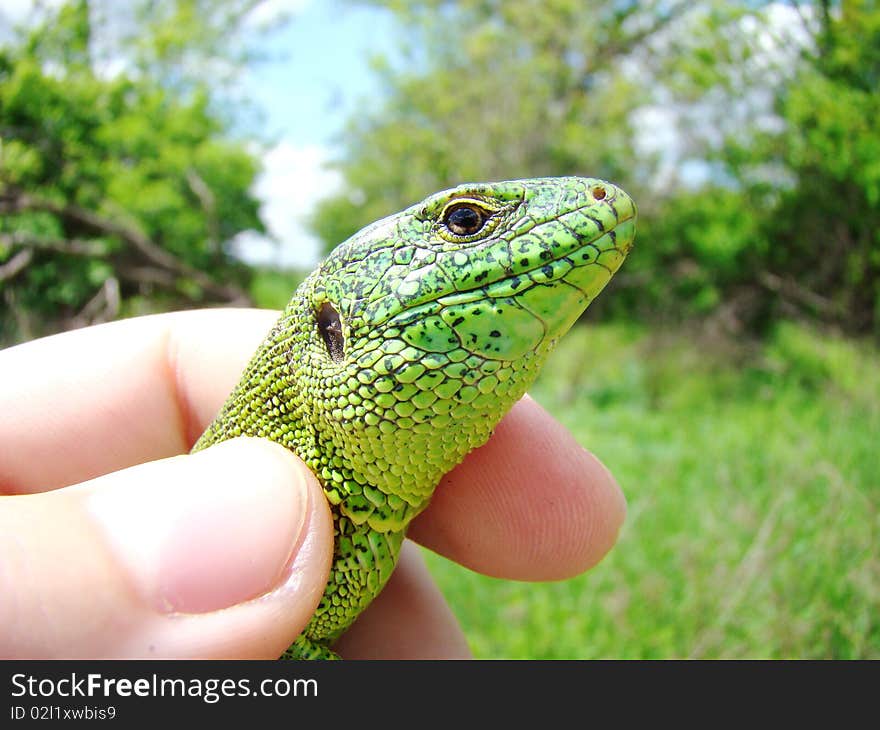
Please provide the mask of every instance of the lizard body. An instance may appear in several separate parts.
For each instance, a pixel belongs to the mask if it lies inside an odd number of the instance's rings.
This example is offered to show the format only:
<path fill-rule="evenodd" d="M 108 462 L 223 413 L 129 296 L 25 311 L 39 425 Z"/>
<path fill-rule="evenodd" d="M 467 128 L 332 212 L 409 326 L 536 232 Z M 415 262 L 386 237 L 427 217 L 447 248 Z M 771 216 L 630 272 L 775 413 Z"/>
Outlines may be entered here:
<path fill-rule="evenodd" d="M 391 575 L 409 522 L 426 507 L 439 478 L 490 437 L 494 426 L 531 385 L 548 353 L 615 273 L 631 247 L 635 232 L 636 208 L 626 192 L 597 179 L 565 177 L 463 185 L 436 194 L 402 212 L 372 224 L 336 248 L 299 288 L 244 372 L 241 380 L 193 450 L 241 435 L 268 437 L 292 450 L 311 468 L 322 484 L 334 516 L 335 548 L 329 581 L 314 617 L 284 657 L 293 658 L 333 657 L 330 645 L 374 598 Z"/>

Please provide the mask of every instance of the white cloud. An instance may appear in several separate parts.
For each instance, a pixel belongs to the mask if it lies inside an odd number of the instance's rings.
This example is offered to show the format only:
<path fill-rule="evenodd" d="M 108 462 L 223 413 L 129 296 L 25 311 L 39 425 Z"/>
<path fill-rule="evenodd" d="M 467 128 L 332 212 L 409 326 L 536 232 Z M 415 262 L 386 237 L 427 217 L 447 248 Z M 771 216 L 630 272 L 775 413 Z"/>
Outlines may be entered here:
<path fill-rule="evenodd" d="M 305 221 L 319 200 L 339 191 L 343 185 L 340 173 L 326 168 L 331 153 L 328 148 L 318 145 L 306 145 L 298 146 L 287 140 L 283 140 L 266 152 L 263 161 L 264 169 L 257 181 L 254 192 L 261 203 L 261 217 L 269 232 L 269 238 L 253 233 L 240 234 L 233 243 L 234 252 L 248 263 L 281 267 L 312 268 L 321 257 L 319 241 L 305 228 Z"/>
<path fill-rule="evenodd" d="M 8 20 L 13 23 L 19 23 L 25 20 L 30 12 L 34 9 L 35 4 L 35 0 L 4 0 L 0 12 Z M 44 4 L 53 7 L 60 5 L 60 0 L 55 0 Z"/>
<path fill-rule="evenodd" d="M 785 123 L 774 110 L 775 87 L 782 83 L 797 67 L 797 57 L 811 42 L 812 35 L 808 28 L 817 21 L 816 13 L 807 4 L 799 8 L 775 1 L 754 14 L 746 15 L 737 21 L 740 45 L 751 49 L 746 61 L 736 67 L 728 66 L 731 84 L 743 91 L 740 97 L 723 86 L 707 89 L 700 100 L 679 102 L 660 85 L 654 105 L 641 106 L 632 118 L 635 134 L 634 143 L 641 156 L 655 156 L 658 161 L 656 175 L 651 183 L 657 190 L 679 182 L 692 186 L 705 184 L 717 171 L 704 157 L 704 143 L 719 148 L 728 136 L 742 130 L 749 132 L 756 129 L 768 132 L 780 131 Z M 710 11 L 708 6 L 696 3 L 691 10 L 652 39 L 654 54 L 680 53 L 671 42 L 687 38 L 692 23 L 698 28 Z M 637 82 L 644 81 L 647 68 L 643 58 L 627 65 L 624 70 Z M 697 46 L 702 43 L 702 35 L 695 34 Z M 732 35 L 732 42 L 736 47 L 737 37 Z M 760 76 L 763 84 L 754 83 Z"/>
<path fill-rule="evenodd" d="M 269 27 L 292 15 L 300 13 L 312 4 L 313 0 L 264 0 L 247 15 L 246 22 L 255 27 Z"/>
<path fill-rule="evenodd" d="M 14 40 L 16 30 L 21 27 L 26 27 L 32 23 L 35 17 L 34 12 L 36 4 L 35 0 L 1 0 L 0 5 L 0 41 Z M 63 0 L 44 0 L 42 5 L 52 9 L 57 8 Z"/>
<path fill-rule="evenodd" d="M 32 0 L 6 0 L 0 10 L 0 15 L 5 20 L 16 23 L 21 22 L 30 10 L 33 4 Z"/>

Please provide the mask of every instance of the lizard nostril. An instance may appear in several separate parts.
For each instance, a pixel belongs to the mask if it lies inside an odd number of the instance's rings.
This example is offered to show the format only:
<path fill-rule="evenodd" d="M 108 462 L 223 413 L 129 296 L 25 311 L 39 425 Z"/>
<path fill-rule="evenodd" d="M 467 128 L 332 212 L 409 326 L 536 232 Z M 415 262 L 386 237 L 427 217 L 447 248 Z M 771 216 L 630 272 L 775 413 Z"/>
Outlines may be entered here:
<path fill-rule="evenodd" d="M 603 200 L 606 196 L 606 191 L 604 187 L 600 186 L 594 186 L 591 191 L 592 194 L 595 200 Z"/>

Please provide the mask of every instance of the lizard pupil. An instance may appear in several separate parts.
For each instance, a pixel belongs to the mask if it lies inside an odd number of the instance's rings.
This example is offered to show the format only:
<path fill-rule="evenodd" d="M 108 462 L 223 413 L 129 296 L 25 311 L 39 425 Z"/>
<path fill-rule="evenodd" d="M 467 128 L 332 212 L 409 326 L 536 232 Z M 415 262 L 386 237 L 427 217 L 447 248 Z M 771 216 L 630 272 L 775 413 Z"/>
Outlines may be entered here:
<path fill-rule="evenodd" d="M 316 314 L 318 328 L 332 361 L 339 363 L 344 358 L 344 339 L 340 317 L 333 305 L 328 302 L 324 302 Z"/>
<path fill-rule="evenodd" d="M 457 235 L 473 235 L 481 229 L 485 221 L 484 212 L 474 206 L 468 205 L 463 205 L 454 208 L 446 214 L 444 222 L 448 229 L 453 233 Z"/>

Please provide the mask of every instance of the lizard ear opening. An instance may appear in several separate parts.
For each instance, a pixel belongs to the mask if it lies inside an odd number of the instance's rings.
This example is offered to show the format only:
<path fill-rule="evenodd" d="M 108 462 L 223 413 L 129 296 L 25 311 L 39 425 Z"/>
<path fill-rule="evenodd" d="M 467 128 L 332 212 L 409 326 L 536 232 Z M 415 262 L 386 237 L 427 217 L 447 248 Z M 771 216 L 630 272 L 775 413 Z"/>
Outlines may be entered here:
<path fill-rule="evenodd" d="M 334 362 L 340 362 L 344 356 L 344 338 L 340 316 L 331 303 L 325 301 L 315 315 L 318 328 L 330 356 Z"/>

